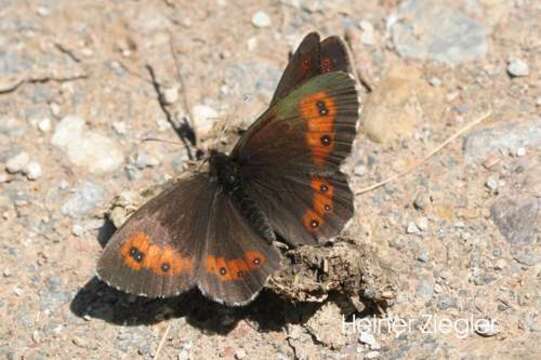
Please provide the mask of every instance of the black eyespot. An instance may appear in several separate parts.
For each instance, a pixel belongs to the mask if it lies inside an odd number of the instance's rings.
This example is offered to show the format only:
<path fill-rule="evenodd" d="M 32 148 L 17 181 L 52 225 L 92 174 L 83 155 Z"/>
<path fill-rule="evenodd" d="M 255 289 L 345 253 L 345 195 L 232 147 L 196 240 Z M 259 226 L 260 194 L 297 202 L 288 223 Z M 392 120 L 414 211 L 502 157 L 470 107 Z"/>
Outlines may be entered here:
<path fill-rule="evenodd" d="M 319 222 L 316 220 L 312 220 L 310 224 L 311 227 L 313 228 L 317 228 L 319 226 Z"/>
<path fill-rule="evenodd" d="M 261 262 L 262 261 L 258 258 L 254 258 L 252 262 L 253 262 L 254 265 L 259 265 Z"/>
<path fill-rule="evenodd" d="M 325 203 L 324 208 L 326 211 L 330 211 L 332 209 L 330 205 L 326 204 Z"/>
<path fill-rule="evenodd" d="M 226 274 L 227 272 L 226 268 L 222 267 L 221 267 L 219 271 L 222 276 Z"/>
<path fill-rule="evenodd" d="M 323 116 L 328 114 L 328 110 L 324 101 L 319 100 L 319 101 L 316 102 L 317 109 L 318 107 L 319 114 Z"/>
<path fill-rule="evenodd" d="M 170 265 L 167 263 L 162 263 L 161 266 L 161 270 L 164 272 L 168 272 L 170 269 Z"/>
<path fill-rule="evenodd" d="M 329 135 L 324 135 L 322 136 L 321 136 L 320 140 L 322 144 L 322 145 L 327 146 L 331 144 L 331 139 Z"/>
<path fill-rule="evenodd" d="M 139 249 L 135 247 L 131 247 L 129 253 L 132 258 L 139 263 L 143 261 L 144 255 Z"/>
<path fill-rule="evenodd" d="M 328 191 L 328 186 L 324 184 L 323 183 L 320 187 L 320 191 L 324 193 Z"/>

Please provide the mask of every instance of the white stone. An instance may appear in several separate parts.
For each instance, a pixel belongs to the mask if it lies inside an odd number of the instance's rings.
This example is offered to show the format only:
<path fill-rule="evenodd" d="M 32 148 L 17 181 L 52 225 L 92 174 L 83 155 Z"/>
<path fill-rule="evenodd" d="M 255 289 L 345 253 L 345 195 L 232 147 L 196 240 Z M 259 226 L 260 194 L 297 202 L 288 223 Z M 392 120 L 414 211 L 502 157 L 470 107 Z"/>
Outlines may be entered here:
<path fill-rule="evenodd" d="M 40 120 L 37 125 L 39 130 L 44 133 L 48 133 L 51 129 L 51 119 L 49 118 L 44 118 Z"/>
<path fill-rule="evenodd" d="M 29 154 L 23 151 L 19 153 L 6 161 L 6 170 L 11 173 L 17 173 L 23 170 L 30 160 L 30 158 Z"/>
<path fill-rule="evenodd" d="M 252 18 L 252 22 L 255 27 L 260 28 L 269 27 L 271 24 L 271 20 L 268 14 L 263 11 L 259 11 L 254 14 Z"/>
<path fill-rule="evenodd" d="M 37 180 L 38 178 L 42 176 L 42 169 L 40 165 L 37 161 L 30 161 L 30 162 L 26 164 L 25 168 L 23 170 L 24 173 L 29 180 Z"/>
<path fill-rule="evenodd" d="M 61 120 L 57 125 L 51 141 L 53 145 L 60 147 L 66 146 L 67 144 L 75 138 L 80 138 L 82 132 L 85 127 L 85 122 L 82 118 L 75 116 L 68 115 Z"/>
<path fill-rule="evenodd" d="M 380 348 L 380 346 L 376 340 L 373 334 L 370 333 L 365 331 L 361 331 L 357 340 L 361 343 L 368 345 L 371 350 L 376 350 Z"/>
<path fill-rule="evenodd" d="M 516 156 L 518 157 L 522 157 L 526 155 L 526 148 L 524 147 L 519 147 L 516 151 Z"/>
<path fill-rule="evenodd" d="M 116 121 L 118 122 L 113 122 L 112 126 L 115 132 L 120 135 L 125 135 L 127 132 L 127 126 L 125 122 L 123 121 Z"/>
<path fill-rule="evenodd" d="M 410 222 L 407 227 L 406 229 L 406 233 L 409 234 L 418 234 L 420 233 L 420 229 L 419 228 L 414 222 Z"/>
<path fill-rule="evenodd" d="M 428 228 L 428 218 L 426 217 L 421 217 L 417 219 L 416 222 L 417 227 L 422 231 L 426 231 Z"/>
<path fill-rule="evenodd" d="M 66 152 L 70 161 L 76 165 L 87 168 L 91 173 L 103 173 L 112 171 L 118 168 L 124 162 L 124 156 L 118 144 L 111 139 L 105 136 L 90 130 L 86 129 L 85 121 L 81 118 L 76 116 L 65 116 L 57 125 L 51 141 L 53 145 L 57 146 Z"/>
<path fill-rule="evenodd" d="M 192 114 L 194 118 L 195 127 L 200 136 L 203 136 L 209 133 L 215 121 L 219 115 L 217 111 L 213 108 L 206 105 L 199 104 L 194 106 L 192 110 Z"/>
<path fill-rule="evenodd" d="M 179 89 L 178 85 L 174 85 L 164 89 L 163 93 L 164 101 L 167 104 L 171 104 L 175 103 L 178 99 L 179 93 L 178 94 Z"/>
<path fill-rule="evenodd" d="M 529 68 L 528 64 L 521 59 L 515 58 L 514 58 L 509 61 L 507 68 L 508 73 L 512 76 L 517 77 L 521 77 L 528 76 L 529 74 Z"/>

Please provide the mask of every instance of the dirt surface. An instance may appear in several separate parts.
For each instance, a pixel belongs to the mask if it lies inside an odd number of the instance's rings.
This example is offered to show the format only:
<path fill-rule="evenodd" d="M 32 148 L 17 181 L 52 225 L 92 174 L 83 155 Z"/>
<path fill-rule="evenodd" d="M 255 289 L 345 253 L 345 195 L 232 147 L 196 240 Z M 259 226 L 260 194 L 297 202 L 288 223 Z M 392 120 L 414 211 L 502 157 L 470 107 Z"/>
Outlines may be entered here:
<path fill-rule="evenodd" d="M 82 358 L 239 359 L 422 359 L 426 358 L 501 359 L 537 359 L 541 357 L 541 25 L 540 1 L 481 0 L 442 1 L 324 1 L 284 0 L 280 2 L 234 1 L 134 1 L 0 0 L 0 279 L 0 359 Z M 197 163 L 191 160 L 211 148 L 230 150 L 239 134 L 263 111 L 287 61 L 287 55 L 309 31 L 345 36 L 349 40 L 363 86 L 361 127 L 352 156 L 344 166 L 355 192 L 409 168 L 459 129 L 488 111 L 492 113 L 483 123 L 442 150 L 414 172 L 380 188 L 357 196 L 355 217 L 334 247 L 296 249 L 287 256 L 293 264 L 277 274 L 256 300 L 244 308 L 227 308 L 211 302 L 195 291 L 166 301 L 138 298 L 111 289 L 94 277 L 96 262 L 114 227 L 106 215 L 117 194 L 133 195 L 173 177 Z M 149 136 L 176 143 L 144 142 Z M 200 152 L 189 143 L 195 138 Z"/>

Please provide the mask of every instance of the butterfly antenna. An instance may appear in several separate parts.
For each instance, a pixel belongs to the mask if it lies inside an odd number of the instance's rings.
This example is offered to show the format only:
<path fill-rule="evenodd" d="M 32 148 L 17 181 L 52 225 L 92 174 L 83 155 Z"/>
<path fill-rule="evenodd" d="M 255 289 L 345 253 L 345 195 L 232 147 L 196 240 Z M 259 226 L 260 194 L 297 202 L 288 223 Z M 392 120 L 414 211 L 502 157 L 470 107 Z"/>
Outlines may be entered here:
<path fill-rule="evenodd" d="M 382 181 L 362 189 L 355 193 L 355 195 L 360 195 L 378 188 L 383 186 L 397 179 L 405 176 L 414 171 L 418 167 L 427 161 L 433 156 L 440 151 L 450 143 L 456 139 L 463 134 L 467 132 L 480 123 L 486 119 L 491 116 L 492 112 L 488 111 L 482 115 L 478 118 L 472 121 L 466 125 L 454 134 L 449 137 L 442 143 L 434 149 L 428 153 L 425 157 L 419 160 L 405 170 L 386 179 Z"/>

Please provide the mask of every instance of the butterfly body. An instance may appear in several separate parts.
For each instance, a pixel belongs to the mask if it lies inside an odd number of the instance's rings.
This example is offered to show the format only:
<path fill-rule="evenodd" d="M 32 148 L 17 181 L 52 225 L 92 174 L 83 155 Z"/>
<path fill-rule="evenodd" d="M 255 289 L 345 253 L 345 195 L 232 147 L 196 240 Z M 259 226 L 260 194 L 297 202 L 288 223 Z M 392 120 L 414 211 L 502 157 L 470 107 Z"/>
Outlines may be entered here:
<path fill-rule="evenodd" d="M 345 45 L 335 36 L 321 41 L 316 32 L 307 35 L 293 56 L 281 79 L 270 106 L 242 136 L 230 155 L 211 150 L 208 172 L 197 173 L 181 178 L 134 213 L 112 237 L 98 263 L 98 275 L 110 285 L 131 293 L 154 297 L 174 296 L 196 286 L 213 300 L 231 305 L 240 305 L 251 301 L 263 287 L 269 276 L 281 267 L 281 256 L 272 243 L 278 239 L 294 246 L 327 242 L 337 236 L 353 214 L 353 196 L 345 176 L 340 170 L 341 161 L 350 153 L 358 119 L 359 103 L 355 82 L 349 74 L 350 64 Z"/>

